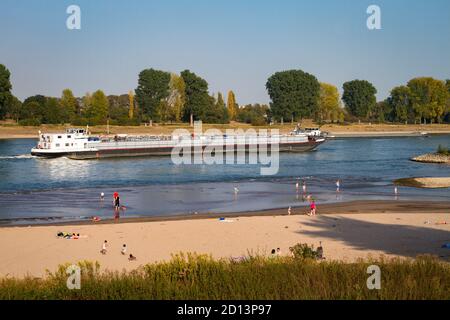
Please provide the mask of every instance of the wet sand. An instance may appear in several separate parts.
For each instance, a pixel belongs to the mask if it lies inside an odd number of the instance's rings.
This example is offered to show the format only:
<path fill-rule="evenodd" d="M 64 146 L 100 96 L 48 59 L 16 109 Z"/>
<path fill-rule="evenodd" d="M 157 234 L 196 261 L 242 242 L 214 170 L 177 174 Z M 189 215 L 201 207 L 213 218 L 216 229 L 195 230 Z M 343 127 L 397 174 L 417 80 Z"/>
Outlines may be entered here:
<path fill-rule="evenodd" d="M 293 208 L 291 217 L 287 215 L 287 208 L 243 214 L 228 214 L 224 223 L 214 216 L 198 215 L 160 219 L 130 219 L 113 222 L 95 224 L 91 222 L 78 224 L 28 227 L 5 227 L 0 229 L 0 276 L 44 276 L 46 269 L 55 270 L 58 265 L 86 260 L 99 262 L 103 269 L 122 271 L 134 269 L 143 264 L 170 259 L 171 255 L 180 252 L 193 252 L 209 254 L 217 258 L 237 257 L 251 253 L 269 254 L 271 249 L 280 247 L 283 254 L 287 254 L 289 247 L 297 243 L 308 243 L 317 246 L 322 242 L 327 259 L 353 261 L 359 258 L 376 257 L 380 255 L 404 257 L 415 257 L 420 254 L 433 254 L 449 261 L 450 249 L 441 248 L 442 244 L 450 242 L 450 202 L 424 202 L 418 203 L 366 201 L 318 206 L 318 217 L 305 216 L 306 208 Z M 56 235 L 58 231 L 81 233 L 81 238 L 76 240 L 58 239 Z M 128 251 L 137 257 L 137 261 L 131 262 L 119 252 L 124 242 L 128 247 Z M 99 254 L 104 240 L 108 240 L 109 246 L 107 255 Z"/>

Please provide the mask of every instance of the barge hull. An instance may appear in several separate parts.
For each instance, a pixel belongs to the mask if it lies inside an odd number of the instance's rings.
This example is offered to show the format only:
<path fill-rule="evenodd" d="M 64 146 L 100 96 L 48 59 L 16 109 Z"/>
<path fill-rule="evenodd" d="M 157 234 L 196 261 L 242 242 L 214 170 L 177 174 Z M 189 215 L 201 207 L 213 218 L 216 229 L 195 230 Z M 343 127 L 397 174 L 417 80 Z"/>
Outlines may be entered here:
<path fill-rule="evenodd" d="M 155 148 L 126 148 L 122 149 L 118 148 L 112 149 L 101 149 L 94 151 L 86 151 L 72 152 L 65 154 L 68 158 L 76 160 L 83 160 L 107 158 L 128 157 L 157 156 L 171 156 L 173 147 L 159 147 Z M 303 143 L 295 143 L 279 144 L 279 152 L 292 152 L 294 153 L 311 151 L 325 141 L 310 141 Z M 237 146 L 234 146 L 234 149 L 227 150 L 225 146 L 203 146 L 201 153 L 207 147 L 211 149 L 216 148 L 215 150 L 222 148 L 223 153 L 232 152 L 237 153 L 238 151 Z M 257 151 L 257 145 L 245 145 L 245 153 Z M 199 148 L 191 147 L 188 151 L 189 154 L 194 154 L 200 152 Z M 269 144 L 266 151 L 270 153 L 271 148 Z M 183 151 L 185 151 L 190 148 L 183 147 Z M 183 156 L 182 152 L 180 152 L 180 156 Z"/>

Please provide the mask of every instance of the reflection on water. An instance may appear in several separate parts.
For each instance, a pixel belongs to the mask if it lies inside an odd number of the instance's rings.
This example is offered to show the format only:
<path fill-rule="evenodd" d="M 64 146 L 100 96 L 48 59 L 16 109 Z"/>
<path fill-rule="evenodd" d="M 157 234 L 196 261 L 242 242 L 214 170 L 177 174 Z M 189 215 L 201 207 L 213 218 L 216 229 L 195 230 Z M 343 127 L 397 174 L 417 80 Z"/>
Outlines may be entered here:
<path fill-rule="evenodd" d="M 77 161 L 71 160 L 65 157 L 49 159 L 36 158 L 36 164 L 37 174 L 48 177 L 48 179 L 56 181 L 73 179 L 74 178 L 78 179 L 83 180 L 87 179 L 90 175 L 94 164 L 92 161 Z"/>

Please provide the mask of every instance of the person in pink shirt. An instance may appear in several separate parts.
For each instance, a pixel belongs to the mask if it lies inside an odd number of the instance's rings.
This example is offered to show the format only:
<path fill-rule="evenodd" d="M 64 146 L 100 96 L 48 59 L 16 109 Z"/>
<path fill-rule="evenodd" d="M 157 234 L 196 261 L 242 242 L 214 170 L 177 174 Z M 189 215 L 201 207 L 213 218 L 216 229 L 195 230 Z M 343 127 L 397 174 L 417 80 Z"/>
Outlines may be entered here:
<path fill-rule="evenodd" d="M 309 215 L 311 216 L 315 216 L 316 214 L 316 205 L 314 200 L 315 199 L 311 200 L 310 207 L 310 213 Z"/>

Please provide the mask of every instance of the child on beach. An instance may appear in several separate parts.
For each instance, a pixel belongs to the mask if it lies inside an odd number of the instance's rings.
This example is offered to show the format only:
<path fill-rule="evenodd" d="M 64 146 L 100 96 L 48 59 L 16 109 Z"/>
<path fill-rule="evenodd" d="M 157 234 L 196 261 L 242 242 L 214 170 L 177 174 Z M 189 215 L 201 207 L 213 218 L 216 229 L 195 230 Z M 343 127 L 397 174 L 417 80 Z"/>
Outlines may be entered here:
<path fill-rule="evenodd" d="M 122 256 L 123 255 L 125 255 L 127 250 L 127 245 L 125 244 L 124 243 L 121 251 Z"/>
<path fill-rule="evenodd" d="M 102 250 L 100 251 L 104 256 L 107 252 L 107 240 L 105 240 L 102 246 Z"/>
<path fill-rule="evenodd" d="M 314 199 L 312 199 L 310 205 L 310 214 L 308 215 L 312 216 L 315 216 L 316 214 L 316 205 Z"/>
<path fill-rule="evenodd" d="M 276 251 L 277 250 L 273 249 L 271 251 L 271 256 L 269 257 L 273 258 L 276 257 Z"/>
<path fill-rule="evenodd" d="M 128 260 L 131 261 L 135 261 L 137 258 L 131 254 L 130 253 Z"/>

